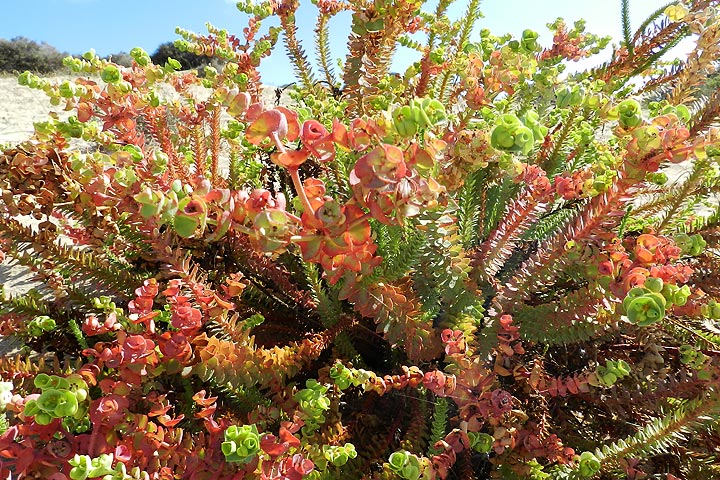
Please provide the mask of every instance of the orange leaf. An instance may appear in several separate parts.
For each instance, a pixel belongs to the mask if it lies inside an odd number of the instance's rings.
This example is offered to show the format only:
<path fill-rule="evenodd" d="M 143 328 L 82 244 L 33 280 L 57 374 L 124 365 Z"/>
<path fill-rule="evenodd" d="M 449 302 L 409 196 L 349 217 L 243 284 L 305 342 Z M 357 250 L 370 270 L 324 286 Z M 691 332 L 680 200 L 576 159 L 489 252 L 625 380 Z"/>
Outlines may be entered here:
<path fill-rule="evenodd" d="M 213 404 L 194 414 L 195 419 L 196 418 L 204 418 L 208 417 L 213 414 L 216 410 L 217 406 L 216 404 Z"/>
<path fill-rule="evenodd" d="M 288 150 L 283 153 L 274 153 L 271 157 L 273 162 L 286 168 L 297 168 L 305 162 L 309 156 L 310 152 L 305 149 L 300 150 Z"/>
<path fill-rule="evenodd" d="M 86 122 L 92 117 L 93 113 L 93 107 L 89 103 L 85 102 L 80 102 L 77 107 L 78 112 L 77 117 L 80 122 Z"/>
<path fill-rule="evenodd" d="M 163 425 L 167 427 L 173 427 L 183 420 L 184 418 L 184 414 L 180 415 L 174 419 L 167 415 L 163 415 L 159 417 L 158 416 L 158 421 Z"/>

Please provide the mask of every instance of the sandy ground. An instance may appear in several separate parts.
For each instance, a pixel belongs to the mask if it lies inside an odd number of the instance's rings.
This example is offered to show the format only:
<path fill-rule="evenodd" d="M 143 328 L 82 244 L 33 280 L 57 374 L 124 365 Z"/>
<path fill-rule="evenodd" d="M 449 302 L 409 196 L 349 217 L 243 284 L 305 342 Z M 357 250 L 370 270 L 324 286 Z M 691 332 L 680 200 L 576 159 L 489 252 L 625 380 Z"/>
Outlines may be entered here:
<path fill-rule="evenodd" d="M 46 120 L 50 111 L 56 112 L 60 115 L 66 117 L 71 113 L 63 111 L 62 107 L 52 107 L 44 92 L 19 85 L 15 76 L 0 75 L 0 145 L 19 142 L 29 137 L 33 131 L 33 122 Z M 264 94 L 264 103 L 269 106 L 274 104 L 276 98 L 275 87 L 266 87 Z M 70 79 L 70 76 L 56 76 L 47 78 L 61 80 Z M 283 95 L 282 102 L 285 104 L 289 102 L 289 96 Z"/>
<path fill-rule="evenodd" d="M 45 120 L 50 110 L 60 112 L 61 108 L 51 106 L 49 100 L 43 92 L 19 85 L 15 77 L 9 76 L 0 76 L 0 114 L 0 144 L 19 142 L 29 137 L 33 130 L 33 122 Z"/>

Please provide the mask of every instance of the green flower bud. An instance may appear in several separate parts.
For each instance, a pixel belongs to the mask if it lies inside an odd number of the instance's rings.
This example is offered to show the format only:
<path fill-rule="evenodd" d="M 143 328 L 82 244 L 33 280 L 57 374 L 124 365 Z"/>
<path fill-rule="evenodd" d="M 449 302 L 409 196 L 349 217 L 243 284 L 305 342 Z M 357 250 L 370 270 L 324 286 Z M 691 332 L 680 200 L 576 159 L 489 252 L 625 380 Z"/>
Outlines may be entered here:
<path fill-rule="evenodd" d="M 406 451 L 398 451 L 390 455 L 388 463 L 389 468 L 401 478 L 408 480 L 418 480 L 420 475 L 420 466 L 419 459 L 414 455 Z"/>
<path fill-rule="evenodd" d="M 54 417 L 58 417 L 72 416 L 78 411 L 78 401 L 73 392 L 67 391 L 63 391 L 52 389 L 46 389 L 37 400 L 37 406 L 43 411 Z"/>
<path fill-rule="evenodd" d="M 644 287 L 653 292 L 660 293 L 663 288 L 663 281 L 661 278 L 653 277 L 649 277 L 645 280 Z"/>
<path fill-rule="evenodd" d="M 437 124 L 443 121 L 447 118 L 446 113 L 445 107 L 439 100 L 432 98 L 423 98 L 421 106 L 422 110 L 425 114 L 427 119 L 429 119 L 429 125 L 432 126 Z"/>
<path fill-rule="evenodd" d="M 91 466 L 91 458 L 87 455 L 83 455 L 75 454 L 73 458 L 67 462 L 73 467 L 69 473 L 70 479 L 75 480 L 84 480 L 89 477 L 89 473 Z"/>
<path fill-rule="evenodd" d="M 347 389 L 351 385 L 352 379 L 351 375 L 351 371 L 341 363 L 337 363 L 333 365 L 330 371 L 330 377 L 335 383 L 337 387 L 341 390 Z"/>
<path fill-rule="evenodd" d="M 25 404 L 23 412 L 23 416 L 24 415 L 28 417 L 37 415 L 41 411 L 37 404 L 36 400 L 28 400 Z"/>
<path fill-rule="evenodd" d="M 113 454 L 101 454 L 100 456 L 91 460 L 88 474 L 90 478 L 95 478 L 100 477 L 106 475 L 112 475 L 114 471 L 113 471 L 112 467 L 113 459 Z"/>
<path fill-rule="evenodd" d="M 581 104 L 583 102 L 585 95 L 584 89 L 579 85 L 576 84 L 571 86 L 565 85 L 561 86 L 556 92 L 557 106 L 560 108 L 565 108 Z"/>
<path fill-rule="evenodd" d="M 151 62 L 150 56 L 142 48 L 136 47 L 130 50 L 129 54 L 138 65 L 142 67 L 149 65 Z"/>
<path fill-rule="evenodd" d="M 534 141 L 534 137 L 532 132 L 528 127 L 523 126 L 518 128 L 515 132 L 515 146 L 524 154 L 528 154 L 531 150 L 533 146 Z"/>
<path fill-rule="evenodd" d="M 25 71 L 19 75 L 18 78 L 18 84 L 22 86 L 29 86 L 30 82 L 30 79 L 32 75 L 30 71 Z"/>
<path fill-rule="evenodd" d="M 684 286 L 676 290 L 672 298 L 672 302 L 676 305 L 680 306 L 684 306 L 687 302 L 688 298 L 691 294 L 691 290 L 690 290 L 689 286 L 685 285 Z"/>
<path fill-rule="evenodd" d="M 669 179 L 667 175 L 663 172 L 654 172 L 656 173 L 652 173 L 648 174 L 648 181 L 655 184 L 660 186 L 665 185 L 668 181 Z"/>
<path fill-rule="evenodd" d="M 71 98 L 75 95 L 74 86 L 68 81 L 63 81 L 58 87 L 60 96 L 64 98 Z"/>
<path fill-rule="evenodd" d="M 600 462 L 596 456 L 593 453 L 585 451 L 580 455 L 579 464 L 579 472 L 582 477 L 590 477 L 596 474 L 600 470 L 601 466 Z"/>
<path fill-rule="evenodd" d="M 701 307 L 701 312 L 704 316 L 714 320 L 720 319 L 720 304 L 713 299 L 706 304 Z"/>
<path fill-rule="evenodd" d="M 619 360 L 613 363 L 616 371 L 619 375 L 624 377 L 625 376 L 629 375 L 630 371 L 630 366 L 623 360 Z"/>
<path fill-rule="evenodd" d="M 58 418 L 52 416 L 48 413 L 43 411 L 39 411 L 35 416 L 35 422 L 39 425 L 48 425 L 52 422 L 54 418 Z"/>
<path fill-rule="evenodd" d="M 520 46 L 524 51 L 529 52 L 535 52 L 538 48 L 538 44 L 537 40 L 539 36 L 537 32 L 527 29 L 522 32 L 522 37 L 520 42 Z"/>
<path fill-rule="evenodd" d="M 94 49 L 90 49 L 82 54 L 82 58 L 90 62 L 98 58 Z"/>
<path fill-rule="evenodd" d="M 637 140 L 638 146 L 642 151 L 647 152 L 658 149 L 662 147 L 662 141 L 659 129 L 655 126 L 651 125 L 645 127 L 636 129 L 633 133 L 633 135 Z"/>
<path fill-rule="evenodd" d="M 471 441 L 471 448 L 480 453 L 487 453 L 491 451 L 494 442 L 494 438 L 490 435 L 486 433 L 480 433 L 468 432 L 468 435 Z"/>
<path fill-rule="evenodd" d="M 532 130 L 534 139 L 539 140 L 543 139 L 548 133 L 548 128 L 539 123 L 539 114 L 533 110 L 529 110 L 522 116 L 522 121 L 526 126 Z"/>
<path fill-rule="evenodd" d="M 692 363 L 696 358 L 698 353 L 693 346 L 685 344 L 679 347 L 680 359 L 681 363 L 686 364 Z"/>
<path fill-rule="evenodd" d="M 640 125 L 642 121 L 641 112 L 641 106 L 639 102 L 633 99 L 626 99 L 618 105 L 618 120 L 621 127 L 627 129 L 636 127 Z"/>
<path fill-rule="evenodd" d="M 501 150 L 510 150 L 514 146 L 515 142 L 514 138 L 509 129 L 505 126 L 499 125 L 492 131 L 491 138 L 491 145 L 495 148 Z"/>
<path fill-rule="evenodd" d="M 86 382 L 77 374 L 73 374 L 67 378 L 70 385 L 68 390 L 74 394 L 77 398 L 77 402 L 82 402 L 87 398 L 88 392 L 88 386 Z"/>
<path fill-rule="evenodd" d="M 44 389 L 45 388 L 50 384 L 51 380 L 50 376 L 44 373 L 39 373 L 34 379 L 34 384 L 36 388 Z"/>
<path fill-rule="evenodd" d="M 684 105 L 677 105 L 674 109 L 674 113 L 676 114 L 680 121 L 684 123 L 688 123 L 690 121 L 691 115 L 691 114 L 688 108 Z"/>
<path fill-rule="evenodd" d="M 683 254 L 687 254 L 690 250 L 692 248 L 693 242 L 690 236 L 684 233 L 679 234 L 675 235 L 674 240 L 677 246 L 681 249 Z"/>
<path fill-rule="evenodd" d="M 704 250 L 706 246 L 706 242 L 703 237 L 699 234 L 695 234 L 691 236 L 692 245 L 688 252 L 690 256 L 696 256 L 700 254 Z"/>
<path fill-rule="evenodd" d="M 100 75 L 102 80 L 107 83 L 111 84 L 118 83 L 122 77 L 120 71 L 117 66 L 113 65 L 107 65 L 102 71 Z"/>
<path fill-rule="evenodd" d="M 514 114 L 504 114 L 499 117 L 497 121 L 498 123 L 491 133 L 491 145 L 498 150 L 527 153 L 531 151 L 534 144 L 534 136 L 532 131 L 526 126 Z"/>
<path fill-rule="evenodd" d="M 166 67 L 167 65 L 167 70 L 171 70 L 177 71 L 182 69 L 182 67 L 181 63 L 177 60 L 173 58 L 169 57 L 167 60 Z"/>
<path fill-rule="evenodd" d="M 357 454 L 354 445 L 350 443 L 347 443 L 343 446 L 332 446 L 324 445 L 322 448 L 324 458 L 334 465 L 339 467 L 344 465 L 352 458 L 356 458 Z"/>
<path fill-rule="evenodd" d="M 260 437 L 256 426 L 252 423 L 251 425 L 235 426 L 228 427 L 224 434 L 224 441 L 221 445 L 221 449 L 228 462 L 234 462 L 247 463 L 259 453 L 260 449 Z"/>
<path fill-rule="evenodd" d="M 653 292 L 650 292 L 633 299 L 629 304 L 627 308 L 627 316 L 630 322 L 642 326 L 648 326 L 662 319 L 665 315 L 665 310 L 666 300 L 662 295 Z"/>
<path fill-rule="evenodd" d="M 616 374 L 611 371 L 605 366 L 598 366 L 595 371 L 597 377 L 602 385 L 611 386 L 616 382 L 618 378 Z"/>
<path fill-rule="evenodd" d="M 392 113 L 393 125 L 400 136 L 408 138 L 414 136 L 418 130 L 418 126 L 414 118 L 412 110 L 410 106 L 403 106 L 394 109 Z"/>

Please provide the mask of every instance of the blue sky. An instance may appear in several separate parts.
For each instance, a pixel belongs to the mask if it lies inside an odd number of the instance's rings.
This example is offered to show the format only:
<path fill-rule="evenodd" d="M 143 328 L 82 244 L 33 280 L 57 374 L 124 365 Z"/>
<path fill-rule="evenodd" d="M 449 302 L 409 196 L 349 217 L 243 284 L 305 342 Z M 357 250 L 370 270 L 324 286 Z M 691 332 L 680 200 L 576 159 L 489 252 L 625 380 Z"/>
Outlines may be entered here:
<path fill-rule="evenodd" d="M 8 39 L 19 36 L 46 42 L 65 52 L 77 54 L 93 48 L 101 55 L 112 54 L 139 46 L 151 53 L 162 43 L 178 38 L 173 29 L 178 26 L 200 33 L 206 33 L 205 21 L 240 35 L 247 19 L 235 7 L 235 1 L 222 0 L 3 0 L 0 27 L 0 38 Z M 485 17 L 479 21 L 479 28 L 488 28 L 497 35 L 508 32 L 517 35 L 526 27 L 539 31 L 541 44 L 550 45 L 552 38 L 545 25 L 560 16 L 570 22 L 580 18 L 587 19 L 587 31 L 603 35 L 611 35 L 617 42 L 621 36 L 620 17 L 620 0 L 484 0 L 481 5 Z M 292 81 L 292 70 L 279 44 L 276 53 L 264 62 L 261 71 L 263 81 L 268 84 L 279 85 Z M 300 0 L 302 5 L 296 18 L 309 55 L 313 52 L 312 32 L 315 21 L 315 7 L 307 0 Z M 349 20 L 348 14 L 331 23 L 331 37 L 334 57 L 344 58 Z M 666 0 L 630 0 L 631 26 L 636 27 Z M 409 51 L 399 51 L 393 66 L 394 70 L 401 71 L 413 60 Z M 466 0 L 456 0 L 457 3 L 451 11 L 455 16 L 461 16 Z"/>

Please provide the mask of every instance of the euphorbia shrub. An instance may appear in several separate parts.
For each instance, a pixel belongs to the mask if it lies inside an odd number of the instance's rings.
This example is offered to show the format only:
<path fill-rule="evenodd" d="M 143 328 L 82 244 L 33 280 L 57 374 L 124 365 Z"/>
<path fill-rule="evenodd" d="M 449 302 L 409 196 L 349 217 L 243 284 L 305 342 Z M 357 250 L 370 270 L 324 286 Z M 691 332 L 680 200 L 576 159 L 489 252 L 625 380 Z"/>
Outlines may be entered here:
<path fill-rule="evenodd" d="M 55 83 L 25 72 L 18 81 L 44 91 L 72 116 L 38 123 L 32 138 L 0 154 L 0 255 L 27 267 L 41 285 L 30 293 L 0 299 L 0 333 L 24 338 L 28 349 L 0 362 L 0 477 L 7 478 L 85 479 L 518 478 L 714 478 L 718 474 L 715 426 L 720 415 L 718 209 L 710 201 L 718 189 L 718 92 L 703 98 L 701 86 L 717 63 L 720 28 L 716 0 L 695 0 L 658 9 L 633 36 L 629 27 L 609 62 L 584 72 L 567 74 L 566 63 L 598 53 L 609 41 L 557 20 L 548 33 L 526 30 L 519 39 L 472 31 L 480 12 L 475 0 L 458 21 L 445 16 L 450 2 L 440 1 L 431 15 L 419 1 L 319 1 L 316 40 L 319 68 L 313 70 L 296 35 L 297 2 L 240 3 L 250 20 L 241 37 L 210 26 L 208 36 L 180 30 L 179 49 L 217 59 L 222 67 L 182 73 L 176 60 L 155 66 L 145 51 L 132 49 L 132 67 L 117 66 L 90 53 L 65 62 L 77 78 Z M 258 66 L 281 36 L 298 76 L 290 105 L 262 104 Z M 348 54 L 340 77 L 334 74 L 328 48 L 328 20 L 344 9 L 353 15 Z M 667 68 L 658 58 L 691 33 L 697 46 L 684 61 Z M 402 74 L 390 74 L 389 64 L 397 44 L 417 50 L 419 60 Z M 261 22 L 273 15 L 281 25 L 260 33 Z M 688 172 L 670 181 L 669 164 L 678 164 Z"/>

